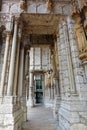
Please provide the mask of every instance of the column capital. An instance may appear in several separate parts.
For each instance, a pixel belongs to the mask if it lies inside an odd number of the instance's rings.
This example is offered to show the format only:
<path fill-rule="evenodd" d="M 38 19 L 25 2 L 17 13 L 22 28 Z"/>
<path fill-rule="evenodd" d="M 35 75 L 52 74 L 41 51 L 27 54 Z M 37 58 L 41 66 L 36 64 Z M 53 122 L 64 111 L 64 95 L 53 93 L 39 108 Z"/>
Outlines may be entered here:
<path fill-rule="evenodd" d="M 15 24 L 18 24 L 19 23 L 20 15 L 15 15 L 15 19 L 14 17 Z"/>
<path fill-rule="evenodd" d="M 6 31 L 6 35 L 8 43 L 9 43 L 10 39 L 12 34 L 11 31 Z"/>

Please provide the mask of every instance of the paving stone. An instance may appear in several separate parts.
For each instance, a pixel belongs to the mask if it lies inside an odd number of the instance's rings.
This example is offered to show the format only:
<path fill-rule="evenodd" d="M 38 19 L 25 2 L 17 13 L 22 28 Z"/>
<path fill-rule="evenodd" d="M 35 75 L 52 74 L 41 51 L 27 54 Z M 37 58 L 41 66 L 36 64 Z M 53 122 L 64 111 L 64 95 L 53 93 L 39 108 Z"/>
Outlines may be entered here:
<path fill-rule="evenodd" d="M 51 108 L 46 108 L 43 106 L 37 106 L 33 108 L 28 108 L 28 115 L 27 119 L 28 117 L 28 122 L 25 123 L 23 127 L 24 129 L 22 130 L 57 130 L 57 123 L 53 117 L 53 113 Z"/>

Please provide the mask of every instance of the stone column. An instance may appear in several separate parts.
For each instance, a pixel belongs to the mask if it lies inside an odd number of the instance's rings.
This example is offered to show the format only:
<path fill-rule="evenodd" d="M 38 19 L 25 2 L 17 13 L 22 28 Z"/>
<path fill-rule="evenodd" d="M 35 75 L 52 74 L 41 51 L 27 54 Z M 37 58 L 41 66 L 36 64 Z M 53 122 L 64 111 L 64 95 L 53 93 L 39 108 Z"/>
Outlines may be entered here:
<path fill-rule="evenodd" d="M 6 43 L 5 51 L 4 58 L 3 68 L 2 72 L 1 81 L 0 94 L 0 96 L 2 96 L 4 87 L 4 81 L 5 83 L 4 79 L 5 81 L 5 75 L 7 62 L 8 52 L 10 43 L 11 33 L 12 32 L 7 32 Z"/>
<path fill-rule="evenodd" d="M 57 40 L 58 50 L 58 54 L 59 68 L 59 83 L 61 95 L 62 98 L 65 97 L 65 93 L 64 80 L 64 74 L 63 76 L 64 69 L 62 68 L 64 64 L 65 67 L 65 65 L 63 61 L 65 61 L 65 54 L 64 56 L 65 52 L 65 46 L 63 45 L 64 41 L 63 30 L 62 24 L 63 23 L 59 24 L 59 35 L 57 35 Z M 63 55 L 63 53 L 64 53 L 64 54 Z"/>
<path fill-rule="evenodd" d="M 23 84 L 22 93 L 21 104 L 23 109 L 24 115 L 24 121 L 28 120 L 27 119 L 27 97 L 26 99 L 27 95 L 27 89 L 29 86 L 29 51 L 28 50 L 24 50 L 26 51 L 25 54 L 24 63 L 25 61 L 24 66 L 24 75 L 23 79 L 24 83 Z"/>
<path fill-rule="evenodd" d="M 23 83 L 24 69 L 24 49 L 23 45 L 21 45 L 20 54 L 20 59 L 19 63 L 20 61 L 19 66 L 19 72 L 18 85 L 18 99 L 19 97 L 18 101 L 20 101 L 21 96 L 22 97 Z"/>
<path fill-rule="evenodd" d="M 34 105 L 34 93 L 33 90 L 34 90 L 33 86 L 34 88 L 33 84 L 34 80 L 34 76 L 33 72 L 30 72 L 30 79 L 29 92 L 29 98 L 28 102 L 30 107 L 33 107 Z"/>
<path fill-rule="evenodd" d="M 18 43 L 17 48 L 16 61 L 16 65 L 15 63 L 16 67 L 15 65 L 15 71 L 14 84 L 14 88 L 13 95 L 16 96 L 17 92 L 16 94 L 17 88 L 18 83 L 17 85 L 18 81 L 18 75 L 19 63 L 19 59 L 20 49 L 21 35 L 20 29 L 19 28 L 18 36 L 18 40 L 17 45 Z"/>
<path fill-rule="evenodd" d="M 7 93 L 8 97 L 10 95 L 12 95 L 12 91 L 13 85 L 14 76 L 15 62 L 16 51 L 17 37 L 17 31 L 18 23 L 18 19 L 16 19 L 15 22 L 14 31 L 12 45 L 11 57 L 10 66 L 9 73 L 8 84 Z"/>
<path fill-rule="evenodd" d="M 68 83 L 66 89 L 66 93 L 68 94 L 72 93 L 75 94 L 76 92 L 76 90 L 74 78 L 73 68 L 72 64 L 71 51 L 69 40 L 69 36 L 68 32 L 69 34 L 68 29 L 67 23 L 65 20 L 63 23 L 63 32 L 65 41 L 65 45 L 66 57 L 66 61 L 67 61 L 66 65 L 66 69 L 68 74 L 67 79 L 65 76 L 65 84 L 67 82 Z"/>
<path fill-rule="evenodd" d="M 25 58 L 25 84 L 26 88 L 27 98 L 29 97 L 29 50 L 27 50 Z"/>

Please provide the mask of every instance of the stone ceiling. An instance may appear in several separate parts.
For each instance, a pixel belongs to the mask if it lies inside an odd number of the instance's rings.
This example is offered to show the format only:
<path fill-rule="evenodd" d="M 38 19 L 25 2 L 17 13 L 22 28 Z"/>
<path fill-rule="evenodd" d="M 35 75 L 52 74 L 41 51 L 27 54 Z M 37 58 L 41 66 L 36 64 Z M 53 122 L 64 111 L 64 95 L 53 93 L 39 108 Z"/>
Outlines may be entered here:
<path fill-rule="evenodd" d="M 25 13 L 21 15 L 21 18 L 23 22 L 23 33 L 24 35 L 35 34 L 54 34 L 58 31 L 58 27 L 59 21 L 61 17 L 65 17 L 63 15 L 61 16 L 62 15 L 52 14 L 29 14 Z"/>

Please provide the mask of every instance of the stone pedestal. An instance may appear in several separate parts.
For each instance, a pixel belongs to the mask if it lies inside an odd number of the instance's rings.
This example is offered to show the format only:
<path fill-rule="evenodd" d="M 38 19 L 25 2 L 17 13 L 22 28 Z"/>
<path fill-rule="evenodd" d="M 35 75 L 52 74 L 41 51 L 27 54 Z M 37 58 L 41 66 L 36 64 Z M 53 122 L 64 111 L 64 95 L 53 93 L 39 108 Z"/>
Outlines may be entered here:
<path fill-rule="evenodd" d="M 73 20 L 72 22 L 69 18 L 67 21 L 68 22 L 67 24 L 66 35 L 67 33 L 66 38 L 63 36 L 63 30 L 61 35 L 61 33 L 60 32 L 61 38 L 60 36 L 59 53 L 60 57 L 59 58 L 59 66 L 62 73 L 59 74 L 63 76 L 63 78 L 62 82 L 63 84 L 64 82 L 63 87 L 64 88 L 61 94 L 61 101 L 59 111 L 59 125 L 61 129 L 62 130 L 86 130 L 87 128 L 87 122 L 86 124 L 87 118 L 87 86 L 87 82 L 85 82 L 86 78 L 85 79 L 84 72 L 85 72 L 82 65 L 81 64 L 81 60 L 80 62 L 79 55 L 77 46 L 77 42 L 74 35 L 73 28 Z M 66 39 L 63 43 L 62 41 L 63 39 Z M 67 47 L 67 51 L 63 50 L 66 49 Z M 61 85 L 60 83 L 60 87 L 62 87 L 62 84 Z M 61 60 L 63 56 L 63 58 L 65 59 Z M 70 75 L 73 74 L 73 77 Z M 63 28 L 62 25 L 61 28 Z M 65 45 L 65 48 L 64 47 Z"/>
<path fill-rule="evenodd" d="M 81 130 L 86 130 L 87 128 L 86 122 L 87 116 L 87 109 L 86 111 L 87 106 L 84 102 L 79 100 L 79 96 L 75 95 L 77 96 L 72 96 L 66 101 L 67 100 L 62 100 L 61 102 L 61 106 L 59 110 L 59 125 L 61 129 L 62 130 L 78 130 L 76 129 Z"/>
<path fill-rule="evenodd" d="M 53 111 L 53 114 L 56 121 L 59 121 L 59 111 L 60 105 L 61 97 L 60 97 L 56 95 L 55 98 Z"/>
<path fill-rule="evenodd" d="M 23 113 L 23 121 L 25 122 L 27 119 L 27 110 L 26 101 L 26 97 L 22 97 L 21 100 L 21 105 Z"/>
<path fill-rule="evenodd" d="M 30 92 L 29 93 L 28 106 L 30 107 L 34 107 L 34 96 L 33 91 L 33 87 L 30 87 L 29 90 Z"/>
<path fill-rule="evenodd" d="M 22 112 L 23 114 L 21 107 L 19 106 L 16 105 L 18 104 L 13 104 L 14 102 L 14 97 L 10 96 L 6 96 L 2 98 L 2 102 L 0 102 L 0 130 L 18 130 L 19 126 L 22 126 L 23 119 L 23 115 Z"/>

